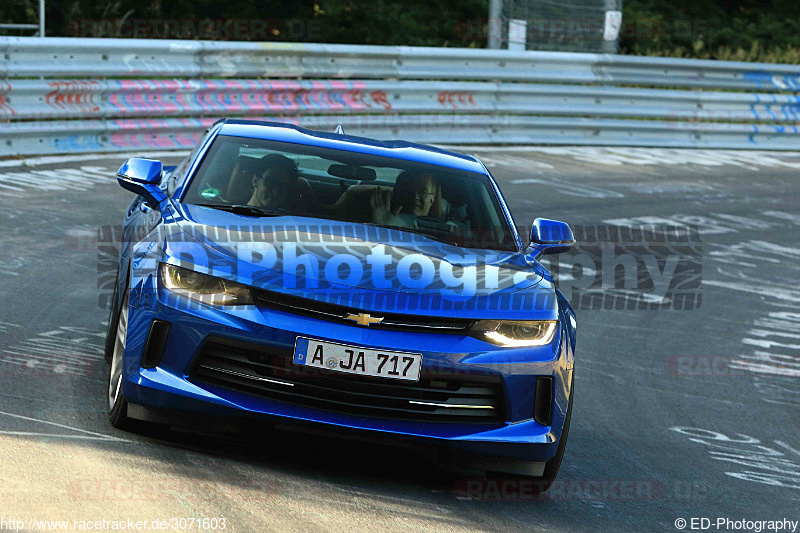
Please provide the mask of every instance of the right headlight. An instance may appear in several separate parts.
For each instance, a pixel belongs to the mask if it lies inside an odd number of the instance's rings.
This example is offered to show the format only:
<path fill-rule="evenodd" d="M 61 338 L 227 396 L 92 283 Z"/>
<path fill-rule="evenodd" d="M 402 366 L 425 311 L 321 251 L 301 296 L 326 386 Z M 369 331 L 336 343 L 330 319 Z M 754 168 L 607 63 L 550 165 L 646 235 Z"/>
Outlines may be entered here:
<path fill-rule="evenodd" d="M 510 347 L 524 347 L 545 345 L 551 342 L 557 328 L 558 322 L 554 320 L 540 321 L 513 321 L 480 320 L 470 329 L 470 335 L 499 346 Z"/>
<path fill-rule="evenodd" d="M 173 292 L 193 300 L 212 305 L 226 306 L 235 305 L 252 305 L 253 301 L 250 290 L 247 286 L 180 267 L 162 263 L 160 267 L 160 277 L 164 287 Z"/>

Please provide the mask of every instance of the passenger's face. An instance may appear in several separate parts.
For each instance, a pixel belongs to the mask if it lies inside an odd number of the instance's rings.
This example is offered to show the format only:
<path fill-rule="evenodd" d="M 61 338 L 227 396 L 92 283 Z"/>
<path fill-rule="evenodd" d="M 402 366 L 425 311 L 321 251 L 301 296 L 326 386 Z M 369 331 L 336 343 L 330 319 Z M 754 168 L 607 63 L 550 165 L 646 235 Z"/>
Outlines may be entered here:
<path fill-rule="evenodd" d="M 414 215 L 419 216 L 428 216 L 430 210 L 435 198 L 436 190 L 435 186 L 432 180 L 426 180 L 423 185 L 418 188 L 415 192 L 414 207 Z"/>

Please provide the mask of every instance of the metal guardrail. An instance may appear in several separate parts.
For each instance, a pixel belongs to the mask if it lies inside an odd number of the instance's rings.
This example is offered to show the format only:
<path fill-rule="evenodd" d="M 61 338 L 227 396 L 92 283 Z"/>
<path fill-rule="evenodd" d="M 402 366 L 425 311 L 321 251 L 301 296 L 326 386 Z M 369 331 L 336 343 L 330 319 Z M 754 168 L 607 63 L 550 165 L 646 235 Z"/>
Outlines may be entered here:
<path fill-rule="evenodd" d="M 629 84 L 677 87 L 705 87 L 717 89 L 770 90 L 800 90 L 800 67 L 791 65 L 557 52 L 515 52 L 498 50 L 287 43 L 247 43 L 241 42 L 50 38 L 45 41 L 22 37 L 0 38 L 0 53 L 7 57 L 0 67 L 0 77 L 46 76 L 115 77 L 139 76 L 152 77 L 166 76 L 215 78 L 246 77 L 292 78 L 441 79 Z"/>
<path fill-rule="evenodd" d="M 12 80 L 0 83 L 0 94 L 13 95 L 13 108 L 8 97 L 0 107 L 0 120 L 71 118 L 77 115 L 87 118 L 185 116 L 205 116 L 221 113 L 243 116 L 276 113 L 300 115 L 349 112 L 371 114 L 398 112 L 546 114 L 607 117 L 624 116 L 672 120 L 719 120 L 792 124 L 800 120 L 800 107 L 795 96 L 777 93 L 743 93 L 540 84 L 468 82 L 448 82 L 445 90 L 439 81 L 380 81 L 372 80 L 340 81 L 254 80 L 169 80 L 138 79 L 134 80 Z"/>
<path fill-rule="evenodd" d="M 574 53 L 307 44 L 145 40 L 0 38 L 0 155 L 149 148 L 186 148 L 192 146 L 203 129 L 220 116 L 263 118 L 330 130 L 341 122 L 349 133 L 382 138 L 399 137 L 422 142 L 584 144 L 720 148 L 800 149 L 800 66 Z"/>

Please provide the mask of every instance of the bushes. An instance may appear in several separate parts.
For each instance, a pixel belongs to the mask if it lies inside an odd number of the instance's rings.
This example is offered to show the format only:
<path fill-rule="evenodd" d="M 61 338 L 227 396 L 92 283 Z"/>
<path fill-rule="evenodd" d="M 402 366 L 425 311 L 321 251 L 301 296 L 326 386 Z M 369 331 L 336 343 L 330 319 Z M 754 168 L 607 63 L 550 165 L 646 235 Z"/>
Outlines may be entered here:
<path fill-rule="evenodd" d="M 47 36 L 87 37 L 198 39 L 254 41 L 322 42 L 331 43 L 426 46 L 485 47 L 489 0 L 473 0 L 421 2 L 417 0 L 309 0 L 290 2 L 282 0 L 179 0 L 143 2 L 139 0 L 46 0 Z M 35 0 L 0 0 L 0 22 L 35 23 L 39 19 Z"/>
<path fill-rule="evenodd" d="M 485 47 L 489 0 L 434 1 L 404 0 L 306 0 L 295 2 L 280 0 L 179 0 L 143 2 L 139 0 L 47 0 L 47 27 L 49 36 L 161 38 L 308 42 L 427 46 Z M 621 33 L 621 52 L 626 54 L 787 63 L 800 64 L 800 0 L 623 0 L 623 25 Z M 2 0 L 0 4 L 0 22 L 37 22 L 36 0 Z"/>
<path fill-rule="evenodd" d="M 626 54 L 799 64 L 800 62 L 800 3 L 795 0 L 769 0 L 764 2 L 723 0 L 675 0 L 668 2 L 649 0 L 623 0 L 623 27 L 621 35 L 621 52 Z"/>

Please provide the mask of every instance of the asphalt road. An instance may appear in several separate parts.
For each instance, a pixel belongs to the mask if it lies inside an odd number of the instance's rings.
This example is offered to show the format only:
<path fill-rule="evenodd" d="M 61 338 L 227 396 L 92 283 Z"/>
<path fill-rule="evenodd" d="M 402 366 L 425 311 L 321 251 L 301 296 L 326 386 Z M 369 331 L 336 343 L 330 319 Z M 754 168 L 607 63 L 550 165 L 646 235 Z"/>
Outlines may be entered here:
<path fill-rule="evenodd" d="M 528 225 L 537 215 L 574 224 L 696 224 L 702 235 L 702 303 L 698 309 L 577 310 L 576 396 L 569 442 L 558 482 L 544 499 L 532 500 L 513 488 L 471 483 L 476 473 L 437 468 L 414 451 L 274 430 L 245 440 L 159 430 L 129 433 L 110 428 L 105 415 L 105 365 L 101 357 L 107 311 L 99 305 L 95 246 L 87 237 L 100 225 L 120 223 L 131 196 L 114 182 L 114 171 L 127 155 L 155 155 L 169 164 L 179 159 L 174 153 L 41 158 L 0 162 L 0 529 L 47 531 L 49 525 L 28 520 L 69 520 L 56 530 L 80 530 L 81 521 L 146 521 L 143 530 L 156 530 L 152 520 L 204 518 L 213 520 L 177 523 L 181 530 L 219 531 L 223 518 L 226 531 L 410 530 L 675 531 L 677 519 L 709 518 L 715 532 L 718 517 L 735 521 L 800 520 L 800 238 L 800 154 L 584 148 L 474 150 L 497 177 L 519 224 Z"/>

